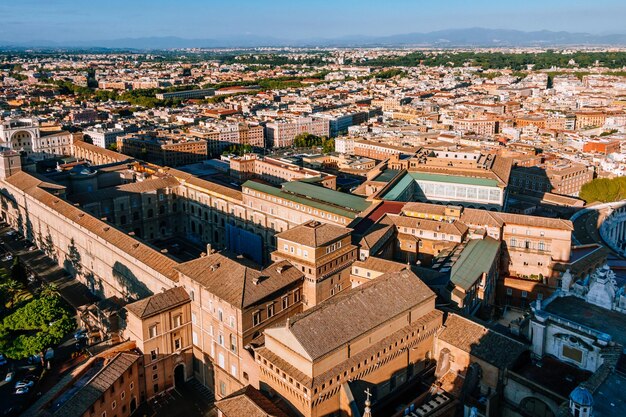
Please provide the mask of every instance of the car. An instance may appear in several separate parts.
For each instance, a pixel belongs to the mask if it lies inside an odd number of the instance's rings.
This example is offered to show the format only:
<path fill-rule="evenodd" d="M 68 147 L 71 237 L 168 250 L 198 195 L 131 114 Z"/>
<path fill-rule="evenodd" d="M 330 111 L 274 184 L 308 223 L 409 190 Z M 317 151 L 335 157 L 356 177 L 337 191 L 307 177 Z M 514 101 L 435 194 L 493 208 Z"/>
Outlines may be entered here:
<path fill-rule="evenodd" d="M 11 236 L 11 237 L 16 235 L 16 232 L 12 230 L 13 231 L 9 231 L 7 234 L 7 236 Z"/>
<path fill-rule="evenodd" d="M 36 354 L 27 358 L 27 362 L 30 364 L 41 364 L 41 356 L 40 354 Z"/>
<path fill-rule="evenodd" d="M 18 381 L 15 385 L 15 389 L 22 388 L 20 387 L 25 387 L 29 388 L 33 386 L 34 385 L 34 381 L 20 380 L 22 381 Z"/>
<path fill-rule="evenodd" d="M 11 382 L 14 377 L 14 372 L 9 372 L 6 374 L 5 381 L 6 382 Z"/>
<path fill-rule="evenodd" d="M 10 254 L 8 254 L 1 259 L 4 261 L 9 261 L 13 260 L 13 256 Z"/>
<path fill-rule="evenodd" d="M 15 394 L 19 395 L 26 394 L 29 392 L 29 388 L 25 386 L 23 387 L 18 388 L 15 390 Z"/>
<path fill-rule="evenodd" d="M 77 341 L 82 339 L 86 339 L 88 337 L 87 334 L 87 330 L 85 329 L 79 329 L 74 333 L 74 337 Z"/>

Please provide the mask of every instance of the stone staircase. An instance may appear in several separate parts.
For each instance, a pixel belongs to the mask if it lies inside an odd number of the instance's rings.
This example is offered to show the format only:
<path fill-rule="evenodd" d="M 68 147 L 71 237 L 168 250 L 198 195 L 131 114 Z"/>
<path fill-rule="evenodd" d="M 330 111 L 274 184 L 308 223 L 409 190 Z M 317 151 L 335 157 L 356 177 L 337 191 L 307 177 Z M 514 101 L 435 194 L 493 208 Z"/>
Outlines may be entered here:
<path fill-rule="evenodd" d="M 189 389 L 192 389 L 208 402 L 212 405 L 215 401 L 215 396 L 213 392 L 197 380 L 193 378 L 186 382 L 185 387 Z"/>

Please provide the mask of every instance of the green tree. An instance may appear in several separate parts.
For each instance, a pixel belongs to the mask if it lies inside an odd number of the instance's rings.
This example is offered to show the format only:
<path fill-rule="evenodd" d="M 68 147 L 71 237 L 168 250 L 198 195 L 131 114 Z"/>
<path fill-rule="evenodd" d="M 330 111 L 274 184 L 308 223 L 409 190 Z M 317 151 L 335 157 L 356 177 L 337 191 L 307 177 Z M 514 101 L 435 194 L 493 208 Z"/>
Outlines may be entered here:
<path fill-rule="evenodd" d="M 72 331 L 75 326 L 75 322 L 66 305 L 58 296 L 40 296 L 21 307 L 5 318 L 0 326 L 0 349 L 8 357 L 14 359 L 21 359 L 41 352 L 60 343 L 67 334 Z"/>
<path fill-rule="evenodd" d="M 18 303 L 27 299 L 30 294 L 26 289 L 24 283 L 21 282 L 13 278 L 6 278 L 0 286 L 5 295 L 7 302 L 7 307 L 12 308 Z"/>
<path fill-rule="evenodd" d="M 335 139 L 333 138 L 328 138 L 323 141 L 322 148 L 323 153 L 330 153 L 335 151 Z"/>
<path fill-rule="evenodd" d="M 611 202 L 621 200 L 626 198 L 626 177 L 611 178 L 613 179 L 603 178 L 597 178 L 585 184 L 581 188 L 580 197 L 588 203 L 597 202 Z"/>
<path fill-rule="evenodd" d="M 16 280 L 21 282 L 25 282 L 27 277 L 26 270 L 19 258 L 18 256 L 15 256 L 11 270 L 11 277 Z"/>
<path fill-rule="evenodd" d="M 321 146 L 323 142 L 324 138 L 305 132 L 303 132 L 295 136 L 293 143 L 294 147 L 301 148 L 308 148 L 316 146 Z"/>
<path fill-rule="evenodd" d="M 40 297 L 45 297 L 49 298 L 59 296 L 58 287 L 53 283 L 44 283 L 41 287 L 39 293 Z"/>

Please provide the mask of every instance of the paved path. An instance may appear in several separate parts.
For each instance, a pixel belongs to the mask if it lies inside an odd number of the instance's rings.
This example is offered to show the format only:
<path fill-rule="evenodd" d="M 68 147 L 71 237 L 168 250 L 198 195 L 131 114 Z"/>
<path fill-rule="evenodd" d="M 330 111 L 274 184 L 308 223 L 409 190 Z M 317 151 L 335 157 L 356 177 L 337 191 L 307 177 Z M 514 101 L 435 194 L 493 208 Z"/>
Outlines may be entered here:
<path fill-rule="evenodd" d="M 55 284 L 61 296 L 75 309 L 86 304 L 90 304 L 98 300 L 84 284 L 73 278 L 55 262 L 39 250 L 30 251 L 26 248 L 30 245 L 24 239 L 12 237 L 7 235 L 12 229 L 3 226 L 0 230 L 0 238 L 4 249 L 9 251 L 15 256 L 17 255 L 29 271 L 34 272 L 37 277 L 42 280 L 49 283 Z"/>

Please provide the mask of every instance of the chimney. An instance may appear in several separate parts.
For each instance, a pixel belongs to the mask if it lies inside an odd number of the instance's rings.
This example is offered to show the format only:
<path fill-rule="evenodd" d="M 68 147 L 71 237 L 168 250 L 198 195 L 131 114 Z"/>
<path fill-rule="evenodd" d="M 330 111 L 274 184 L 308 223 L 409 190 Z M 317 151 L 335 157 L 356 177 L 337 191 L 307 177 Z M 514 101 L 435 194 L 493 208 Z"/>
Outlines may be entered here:
<path fill-rule="evenodd" d="M 257 277 L 253 277 L 252 281 L 254 285 L 258 285 L 260 282 L 260 277 L 256 276 Z"/>

